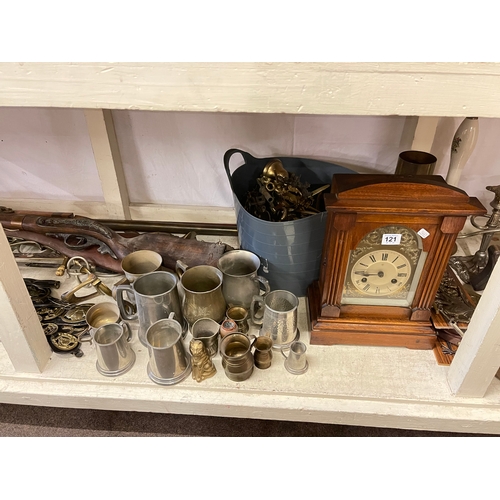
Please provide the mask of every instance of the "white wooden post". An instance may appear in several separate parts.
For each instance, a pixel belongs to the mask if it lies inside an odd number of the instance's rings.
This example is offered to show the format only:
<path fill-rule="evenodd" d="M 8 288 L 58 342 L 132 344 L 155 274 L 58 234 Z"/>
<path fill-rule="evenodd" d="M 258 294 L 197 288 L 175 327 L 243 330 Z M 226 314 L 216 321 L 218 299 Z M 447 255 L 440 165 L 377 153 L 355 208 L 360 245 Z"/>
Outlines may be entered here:
<path fill-rule="evenodd" d="M 500 295 L 499 291 L 500 275 L 500 265 L 496 265 L 493 270 L 480 300 L 475 310 L 472 318 L 448 371 L 448 380 L 452 393 L 458 396 L 482 398 L 486 392 L 500 366 Z"/>
<path fill-rule="evenodd" d="M 430 153 L 434 140 L 438 123 L 440 119 L 439 117 L 419 117 L 415 130 L 411 148 L 413 150 L 426 152 Z"/>
<path fill-rule="evenodd" d="M 405 150 L 422 151 L 430 153 L 434 142 L 437 127 L 440 117 L 410 116 L 406 118 L 404 127 L 402 133 L 400 144 L 401 152 Z M 396 167 L 397 158 L 394 163 Z"/>
<path fill-rule="evenodd" d="M 0 223 L 0 339 L 16 371 L 32 373 L 41 373 L 49 361 L 52 353 L 26 287 L 11 250 L 3 228 Z"/>
<path fill-rule="evenodd" d="M 129 198 L 120 154 L 112 117 L 111 110 L 95 109 L 86 109 L 84 110 L 95 159 L 98 170 L 104 196 L 110 218 L 125 219 L 131 219 L 129 204 Z"/>

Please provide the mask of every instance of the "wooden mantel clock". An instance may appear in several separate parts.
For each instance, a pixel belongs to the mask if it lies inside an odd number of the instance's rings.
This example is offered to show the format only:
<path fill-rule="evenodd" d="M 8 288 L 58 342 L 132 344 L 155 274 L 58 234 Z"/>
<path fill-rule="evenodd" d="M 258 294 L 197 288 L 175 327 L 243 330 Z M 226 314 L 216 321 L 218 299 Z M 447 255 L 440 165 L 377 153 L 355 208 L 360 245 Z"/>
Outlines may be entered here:
<path fill-rule="evenodd" d="M 331 345 L 336 344 L 407 347 L 417 349 L 431 349 L 435 346 L 436 335 L 431 322 L 431 308 L 459 232 L 463 227 L 468 216 L 487 213 L 477 198 L 471 198 L 463 191 L 447 184 L 441 176 L 409 176 L 378 174 L 335 174 L 332 180 L 331 192 L 325 195 L 327 219 L 319 280 L 310 285 L 308 292 L 311 327 L 311 344 Z"/>

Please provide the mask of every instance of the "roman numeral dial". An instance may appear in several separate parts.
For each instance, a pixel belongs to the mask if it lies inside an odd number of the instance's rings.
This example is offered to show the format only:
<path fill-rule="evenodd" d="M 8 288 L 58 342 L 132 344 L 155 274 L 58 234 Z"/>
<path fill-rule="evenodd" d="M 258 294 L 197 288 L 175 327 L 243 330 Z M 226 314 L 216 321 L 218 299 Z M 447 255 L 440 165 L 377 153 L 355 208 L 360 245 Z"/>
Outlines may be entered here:
<path fill-rule="evenodd" d="M 411 264 L 405 256 L 394 250 L 384 249 L 370 252 L 360 257 L 353 265 L 351 269 L 351 281 L 356 289 L 361 293 L 372 296 L 386 296 L 394 293 L 400 290 L 410 279 L 412 272 Z"/>

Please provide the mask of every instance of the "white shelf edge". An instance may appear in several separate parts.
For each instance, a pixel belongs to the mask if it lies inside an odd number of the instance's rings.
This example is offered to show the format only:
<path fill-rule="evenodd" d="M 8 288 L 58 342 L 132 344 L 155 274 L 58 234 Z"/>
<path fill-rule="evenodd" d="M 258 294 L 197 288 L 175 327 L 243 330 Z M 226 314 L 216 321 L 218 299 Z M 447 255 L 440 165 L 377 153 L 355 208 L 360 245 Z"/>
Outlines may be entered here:
<path fill-rule="evenodd" d="M 449 432 L 488 434 L 500 434 L 500 403 L 489 403 L 479 399 L 448 401 L 423 401 L 401 400 L 388 397 L 384 399 L 351 397 L 330 395 L 311 395 L 283 394 L 271 390 L 265 391 L 245 390 L 245 383 L 236 384 L 233 390 L 185 388 L 180 384 L 174 387 L 154 387 L 147 383 L 141 384 L 127 383 L 116 380 L 98 382 L 67 380 L 57 380 L 41 376 L 36 380 L 16 375 L 2 375 L 0 377 L 0 399 L 2 403 L 73 408 L 88 408 L 106 410 L 147 412 L 296 421 L 362 426 Z"/>
<path fill-rule="evenodd" d="M 0 90 L 0 106 L 159 110 L 164 111 L 307 114 L 430 116 L 469 116 L 500 117 L 500 63 L 285 63 L 281 62 L 261 63 L 78 63 L 10 62 L 0 64 L 0 75 L 3 84 Z"/>

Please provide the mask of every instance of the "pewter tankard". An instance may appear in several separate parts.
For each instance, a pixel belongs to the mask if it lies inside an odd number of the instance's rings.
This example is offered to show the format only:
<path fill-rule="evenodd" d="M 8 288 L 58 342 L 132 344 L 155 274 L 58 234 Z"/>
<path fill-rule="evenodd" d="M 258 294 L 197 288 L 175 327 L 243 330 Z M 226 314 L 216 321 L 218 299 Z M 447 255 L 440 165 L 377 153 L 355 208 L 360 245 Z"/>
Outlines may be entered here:
<path fill-rule="evenodd" d="M 158 320 L 148 328 L 146 336 L 146 344 L 148 348 L 149 360 L 147 371 L 149 378 L 154 382 L 161 385 L 173 385 L 185 379 L 191 372 L 191 359 L 184 346 L 182 340 L 182 327 L 177 321 L 173 319 L 174 313 L 171 313 L 168 318 Z"/>
<path fill-rule="evenodd" d="M 307 348 L 305 344 L 299 341 L 294 341 L 290 346 L 288 357 L 284 352 L 284 348 L 281 348 L 281 352 L 285 359 L 285 367 L 289 372 L 293 374 L 298 375 L 302 374 L 306 372 L 308 368 L 308 362 L 306 358 L 306 352 Z"/>
<path fill-rule="evenodd" d="M 264 297 L 258 296 L 254 296 L 251 307 L 251 311 L 252 321 L 257 325 L 261 325 L 260 335 L 270 337 L 273 342 L 273 349 L 278 350 L 282 347 L 286 348 L 294 341 L 298 339 L 299 335 L 297 327 L 297 319 L 299 300 L 293 293 L 285 290 L 276 290 L 271 292 Z"/>
<path fill-rule="evenodd" d="M 259 295 L 262 289 L 264 295 L 270 292 L 270 286 L 267 279 L 257 274 L 261 264 L 259 257 L 250 251 L 242 250 L 231 250 L 222 255 L 218 261 L 217 266 L 223 274 L 223 294 L 227 304 L 230 306 L 240 306 L 249 309 L 254 295 Z"/>
<path fill-rule="evenodd" d="M 157 271 L 138 277 L 132 284 L 126 285 L 118 285 L 116 288 L 116 299 L 122 318 L 128 320 L 139 319 L 138 337 L 142 344 L 146 346 L 146 332 L 151 325 L 160 319 L 168 318 L 170 313 L 174 312 L 174 317 L 180 324 L 183 330 L 183 337 L 187 334 L 187 324 L 184 319 L 177 287 L 178 279 L 174 274 L 166 271 Z M 137 307 L 137 314 L 129 314 L 126 309 L 123 297 L 123 292 L 130 292 L 132 289 Z"/>
<path fill-rule="evenodd" d="M 215 267 L 207 265 L 200 265 L 189 268 L 181 261 L 177 261 L 176 267 L 176 271 L 180 277 L 181 298 L 183 315 L 191 327 L 198 319 L 205 318 L 209 318 L 218 323 L 222 322 L 225 316 L 227 306 L 222 291 L 223 275 L 221 271 Z"/>
<path fill-rule="evenodd" d="M 138 278 L 146 274 L 156 271 L 161 270 L 162 260 L 161 255 L 156 252 L 149 250 L 139 250 L 131 253 L 124 257 L 121 262 L 121 267 L 125 277 L 113 286 L 112 295 L 116 301 L 117 287 L 122 284 L 131 284 Z M 127 307 L 131 314 L 136 313 L 136 306 L 134 302 L 135 299 L 133 291 L 129 290 L 127 293 L 129 303 L 122 304 Z"/>
<path fill-rule="evenodd" d="M 131 334 L 128 324 L 108 323 L 99 327 L 95 332 L 93 338 L 96 348 L 97 359 L 96 366 L 97 370 L 103 375 L 112 377 L 120 375 L 128 371 L 135 363 L 136 356 L 129 343 Z"/>

